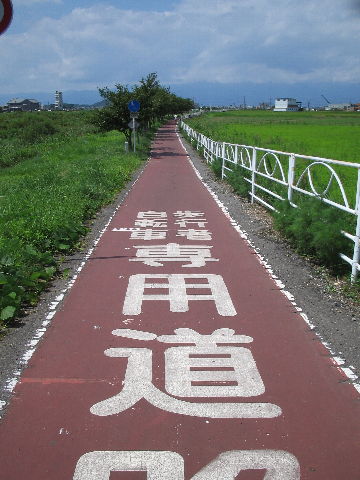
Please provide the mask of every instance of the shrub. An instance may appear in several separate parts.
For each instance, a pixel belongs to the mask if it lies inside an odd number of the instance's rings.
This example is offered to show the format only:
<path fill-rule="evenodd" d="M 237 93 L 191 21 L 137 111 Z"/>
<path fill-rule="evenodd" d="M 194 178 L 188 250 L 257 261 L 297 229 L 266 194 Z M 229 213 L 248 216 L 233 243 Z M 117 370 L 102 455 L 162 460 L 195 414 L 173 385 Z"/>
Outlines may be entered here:
<path fill-rule="evenodd" d="M 232 171 L 226 173 L 226 178 L 229 183 L 233 188 L 235 193 L 244 198 L 249 198 L 249 191 L 251 188 L 250 184 L 244 178 L 251 178 L 251 173 L 247 170 L 241 166 L 237 165 Z"/>
<path fill-rule="evenodd" d="M 26 117 L 27 121 L 23 126 L 21 133 L 21 137 L 24 143 L 31 144 L 37 143 L 42 141 L 44 137 L 54 135 L 57 131 L 53 123 L 46 119 L 39 117 L 34 116 L 32 117 Z"/>
<path fill-rule="evenodd" d="M 7 324 L 15 317 L 21 314 L 21 307 L 25 304 L 32 304 L 36 302 L 38 295 L 47 285 L 47 281 L 54 275 L 56 268 L 56 262 L 49 252 L 42 253 L 37 250 L 31 245 L 25 245 L 18 237 L 7 240 L 3 238 L 0 247 L 0 327 Z"/>
<path fill-rule="evenodd" d="M 215 159 L 210 165 L 211 168 L 213 172 L 217 178 L 222 178 L 222 160 L 220 159 Z"/>
<path fill-rule="evenodd" d="M 344 265 L 339 256 L 342 253 L 352 257 L 351 248 L 351 243 L 341 233 L 342 230 L 347 230 L 352 227 L 354 230 L 354 218 L 349 214 L 339 214 L 338 210 L 328 205 L 318 198 L 313 197 L 300 199 L 299 208 L 292 207 L 288 201 L 281 202 L 277 206 L 278 212 L 274 212 L 275 226 L 290 242 L 299 253 L 308 255 L 314 257 L 323 265 L 330 268 L 334 272 L 339 272 L 343 270 Z"/>

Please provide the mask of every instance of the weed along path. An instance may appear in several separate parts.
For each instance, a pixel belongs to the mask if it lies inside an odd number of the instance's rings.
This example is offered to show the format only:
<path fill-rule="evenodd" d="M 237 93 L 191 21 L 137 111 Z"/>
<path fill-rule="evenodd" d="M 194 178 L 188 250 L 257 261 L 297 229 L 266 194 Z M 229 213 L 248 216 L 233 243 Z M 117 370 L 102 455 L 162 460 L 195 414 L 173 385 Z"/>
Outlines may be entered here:
<path fill-rule="evenodd" d="M 196 174 L 176 134 L 174 122 L 170 122 L 159 130 L 149 163 L 108 226 L 31 358 L 14 391 L 14 396 L 0 426 L 0 478 L 4 480 L 121 480 L 229 480 L 233 479 L 314 480 L 359 480 L 360 473 L 360 411 L 359 394 L 346 378 L 276 281 Z"/>

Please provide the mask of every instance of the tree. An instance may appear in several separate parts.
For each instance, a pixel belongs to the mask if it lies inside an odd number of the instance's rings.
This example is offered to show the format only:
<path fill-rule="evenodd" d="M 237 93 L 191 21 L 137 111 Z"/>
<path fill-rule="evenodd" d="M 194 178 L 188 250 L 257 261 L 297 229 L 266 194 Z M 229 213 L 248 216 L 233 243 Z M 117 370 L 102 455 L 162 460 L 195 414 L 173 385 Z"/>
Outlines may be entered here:
<path fill-rule="evenodd" d="M 146 78 L 142 78 L 139 83 L 131 88 L 117 84 L 115 86 L 116 90 L 112 91 L 107 87 L 99 90 L 100 95 L 108 102 L 108 105 L 101 109 L 96 111 L 93 122 L 103 131 L 117 130 L 124 134 L 129 144 L 130 150 L 132 147 L 132 131 L 128 125 L 130 118 L 128 105 L 131 100 L 137 100 L 140 104 L 140 108 L 138 121 L 145 131 L 153 125 L 156 120 L 162 120 L 166 115 L 175 114 L 181 114 L 191 109 L 192 105 L 191 99 L 186 99 L 178 97 L 167 88 L 161 86 L 156 73 L 150 73 Z"/>
<path fill-rule="evenodd" d="M 140 80 L 140 85 L 134 86 L 134 93 L 141 106 L 139 114 L 139 121 L 144 127 L 145 131 L 150 128 L 158 116 L 159 111 L 158 104 L 159 100 L 157 99 L 162 89 L 158 80 L 156 73 L 150 73 L 147 77 Z"/>
<path fill-rule="evenodd" d="M 117 130 L 124 134 L 129 144 L 130 150 L 132 147 L 132 141 L 131 143 L 132 132 L 128 125 L 130 118 L 128 106 L 129 102 L 133 99 L 132 93 L 127 86 L 123 86 L 119 84 L 115 84 L 116 91 L 112 91 L 107 87 L 99 90 L 100 95 L 108 102 L 108 106 L 96 111 L 94 122 L 100 129 L 102 131 L 106 131 Z"/>

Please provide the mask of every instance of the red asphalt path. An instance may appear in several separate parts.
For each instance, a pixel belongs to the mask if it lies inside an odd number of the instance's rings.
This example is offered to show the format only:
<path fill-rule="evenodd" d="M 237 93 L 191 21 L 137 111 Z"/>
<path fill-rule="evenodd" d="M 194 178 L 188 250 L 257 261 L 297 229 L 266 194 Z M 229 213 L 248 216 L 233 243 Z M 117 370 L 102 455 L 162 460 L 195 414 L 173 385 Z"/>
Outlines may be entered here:
<path fill-rule="evenodd" d="M 174 121 L 160 128 L 149 163 L 110 223 L 37 348 L 15 389 L 14 396 L 0 427 L 0 479 L 5 480 L 122 480 L 209 480 L 217 479 L 360 480 L 360 425 L 359 394 L 335 366 L 327 351 L 270 276 L 250 247 L 240 236 L 196 174 L 175 132 Z"/>

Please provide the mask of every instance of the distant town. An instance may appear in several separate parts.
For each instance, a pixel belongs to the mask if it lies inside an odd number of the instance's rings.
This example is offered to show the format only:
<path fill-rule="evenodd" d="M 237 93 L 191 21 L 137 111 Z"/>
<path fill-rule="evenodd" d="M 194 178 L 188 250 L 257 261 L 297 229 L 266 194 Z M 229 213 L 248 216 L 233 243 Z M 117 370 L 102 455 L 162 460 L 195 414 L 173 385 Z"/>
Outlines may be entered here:
<path fill-rule="evenodd" d="M 55 100 L 53 104 L 41 104 L 37 99 L 18 98 L 14 98 L 9 100 L 6 105 L 0 106 L 0 112 L 15 112 L 22 111 L 26 112 L 37 111 L 56 111 L 85 110 L 103 107 L 106 103 L 106 101 L 101 101 L 91 105 L 76 104 L 72 104 L 64 103 L 63 99 L 63 95 L 61 91 L 56 91 L 54 100 Z"/>
<path fill-rule="evenodd" d="M 303 102 L 298 101 L 294 98 L 276 98 L 273 105 L 271 101 L 267 103 L 262 102 L 255 106 L 245 104 L 245 96 L 243 103 L 239 105 L 221 106 L 204 106 L 194 102 L 193 106 L 194 110 L 251 110 L 255 109 L 266 110 L 272 110 L 275 112 L 285 112 L 325 110 L 326 111 L 340 111 L 349 112 L 360 111 L 360 103 L 332 103 L 322 96 L 327 103 L 327 106 L 311 107 L 309 103 L 303 107 Z M 35 99 L 20 98 L 14 98 L 9 100 L 6 105 L 0 106 L 0 112 L 11 112 L 24 111 L 28 112 L 35 111 L 59 111 L 82 110 L 90 110 L 100 108 L 106 105 L 106 100 L 95 103 L 91 105 L 85 104 L 69 104 L 64 102 L 62 92 L 56 90 L 53 104 L 42 104 Z"/>
<path fill-rule="evenodd" d="M 245 102 L 239 106 L 233 105 L 226 107 L 215 107 L 217 106 L 209 107 L 202 107 L 198 104 L 194 104 L 194 107 L 198 109 L 213 110 L 221 109 L 230 110 L 251 110 L 255 109 L 260 110 L 272 110 L 275 112 L 281 112 L 310 111 L 320 110 L 329 111 L 342 111 L 349 112 L 360 111 L 360 103 L 353 104 L 351 103 L 332 103 L 325 99 L 327 103 L 327 106 L 310 107 L 310 103 L 303 107 L 303 102 L 298 101 L 294 98 L 276 98 L 274 106 L 271 102 L 267 103 L 261 102 L 258 106 L 248 105 Z"/>

